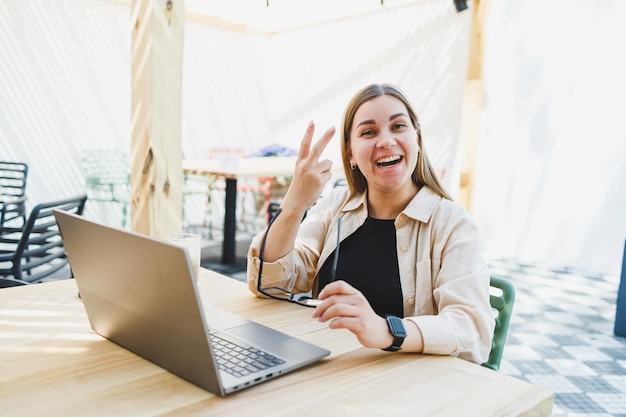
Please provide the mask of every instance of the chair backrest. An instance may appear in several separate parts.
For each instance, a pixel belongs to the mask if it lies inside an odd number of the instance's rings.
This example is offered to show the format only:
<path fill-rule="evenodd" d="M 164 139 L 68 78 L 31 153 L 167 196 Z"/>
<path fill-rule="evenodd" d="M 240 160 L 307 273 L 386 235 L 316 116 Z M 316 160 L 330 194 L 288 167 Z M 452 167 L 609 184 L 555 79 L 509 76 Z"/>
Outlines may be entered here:
<path fill-rule="evenodd" d="M 275 217 L 280 207 L 281 203 L 277 201 L 271 201 L 269 204 L 267 212 L 267 219 L 266 217 L 267 224 Z M 308 213 L 308 209 L 304 214 L 302 220 L 304 220 Z"/>
<path fill-rule="evenodd" d="M 91 191 L 99 191 L 107 193 L 112 193 L 105 197 L 107 201 L 114 201 L 117 199 L 115 186 L 127 187 L 130 180 L 130 174 L 129 159 L 127 153 L 119 149 L 84 149 L 81 154 L 82 167 L 87 189 Z"/>
<path fill-rule="evenodd" d="M 33 208 L 23 229 L 7 228 L 0 236 L 0 241 L 3 245 L 0 260 L 1 264 L 10 264 L 10 268 L 0 266 L 0 276 L 12 276 L 16 279 L 30 283 L 39 282 L 44 278 L 61 269 L 68 263 L 59 230 L 53 213 L 54 209 L 64 210 L 78 215 L 82 215 L 87 197 L 84 193 L 83 195 L 51 202 L 39 204 Z M 6 248 L 12 244 L 14 245 L 14 250 L 9 252 Z"/>
<path fill-rule="evenodd" d="M 130 166 L 128 153 L 120 149 L 108 148 L 101 149 L 84 149 L 81 153 L 81 159 L 83 174 L 85 178 L 86 189 L 89 201 L 102 202 L 109 202 L 121 204 L 122 212 L 122 227 L 126 226 L 128 207 L 130 199 Z"/>
<path fill-rule="evenodd" d="M 0 288 L 6 288 L 18 286 L 28 285 L 28 283 L 24 281 L 18 280 L 13 278 L 5 277 L 0 277 Z"/>
<path fill-rule="evenodd" d="M 26 195 L 25 195 L 28 172 L 28 164 L 20 162 L 12 162 L 0 161 L 0 226 L 9 224 L 12 220 L 17 219 L 21 220 L 20 226 L 23 226 L 26 220 L 25 207 Z"/>
<path fill-rule="evenodd" d="M 507 336 L 515 298 L 515 288 L 512 282 L 504 278 L 496 276 L 491 276 L 490 281 L 491 292 L 490 297 L 490 302 L 495 315 L 495 327 L 491 350 L 488 360 L 482 366 L 495 370 L 499 370 L 503 352 Z"/>

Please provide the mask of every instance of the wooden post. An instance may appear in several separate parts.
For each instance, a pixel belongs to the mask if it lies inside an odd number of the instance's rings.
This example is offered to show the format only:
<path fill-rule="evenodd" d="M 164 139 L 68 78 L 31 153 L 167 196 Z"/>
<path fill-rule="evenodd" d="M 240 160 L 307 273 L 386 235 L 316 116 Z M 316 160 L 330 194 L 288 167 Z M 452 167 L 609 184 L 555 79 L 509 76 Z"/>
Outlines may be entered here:
<path fill-rule="evenodd" d="M 131 64 L 132 68 L 131 173 L 131 230 L 162 239 L 169 233 L 180 231 L 182 227 L 182 157 L 181 132 L 182 69 L 184 22 L 184 0 L 132 0 L 131 6 L 132 38 Z"/>
<path fill-rule="evenodd" d="M 483 52 L 483 33 L 485 14 L 488 0 L 473 0 L 472 7 L 472 23 L 468 72 L 464 97 L 461 127 L 462 156 L 459 192 L 459 201 L 467 210 L 471 211 L 472 205 L 472 191 L 474 184 L 474 176 L 476 152 L 481 126 L 481 118 L 483 107 L 483 89 L 482 74 Z"/>

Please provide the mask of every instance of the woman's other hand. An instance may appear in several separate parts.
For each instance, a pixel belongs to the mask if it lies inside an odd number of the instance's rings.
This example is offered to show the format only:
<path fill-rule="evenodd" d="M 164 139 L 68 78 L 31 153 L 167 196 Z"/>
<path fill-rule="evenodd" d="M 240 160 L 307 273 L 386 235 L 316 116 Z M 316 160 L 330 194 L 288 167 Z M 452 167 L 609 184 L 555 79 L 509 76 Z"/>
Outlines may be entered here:
<path fill-rule="evenodd" d="M 346 329 L 352 332 L 363 346 L 373 348 L 387 348 L 393 343 L 393 337 L 389 330 L 386 319 L 376 314 L 363 294 L 345 281 L 340 280 L 327 284 L 317 297 L 322 301 L 315 309 L 312 316 L 322 322 L 329 322 L 329 329 Z"/>

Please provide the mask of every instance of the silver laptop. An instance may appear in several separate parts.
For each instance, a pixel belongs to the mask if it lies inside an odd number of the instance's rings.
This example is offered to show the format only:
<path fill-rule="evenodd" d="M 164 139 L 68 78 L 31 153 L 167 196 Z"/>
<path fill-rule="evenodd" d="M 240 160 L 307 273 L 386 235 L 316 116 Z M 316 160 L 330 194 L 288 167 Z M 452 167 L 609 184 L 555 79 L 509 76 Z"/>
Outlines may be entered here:
<path fill-rule="evenodd" d="M 212 306 L 202 306 L 193 275 L 192 265 L 186 251 L 180 247 L 142 235 L 105 226 L 63 211 L 55 210 L 55 216 L 58 223 L 71 268 L 93 330 L 104 337 L 175 374 L 217 395 L 222 396 L 251 386 L 320 360 L 331 352 L 319 347 Z"/>

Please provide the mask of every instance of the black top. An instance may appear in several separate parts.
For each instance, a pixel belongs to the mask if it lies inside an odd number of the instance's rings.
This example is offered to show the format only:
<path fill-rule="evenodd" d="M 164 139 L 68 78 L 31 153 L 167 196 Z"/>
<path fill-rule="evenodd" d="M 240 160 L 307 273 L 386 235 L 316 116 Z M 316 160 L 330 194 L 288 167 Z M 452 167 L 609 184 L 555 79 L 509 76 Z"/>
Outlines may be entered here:
<path fill-rule="evenodd" d="M 381 220 L 368 217 L 363 225 L 352 234 L 340 243 L 338 264 L 336 272 L 336 280 L 344 280 L 363 293 L 376 313 L 382 316 L 388 314 L 403 317 L 403 303 L 396 247 L 396 233 L 394 220 Z M 331 274 L 334 252 L 328 258 L 320 270 L 318 276 L 320 290 L 331 281 Z"/>

